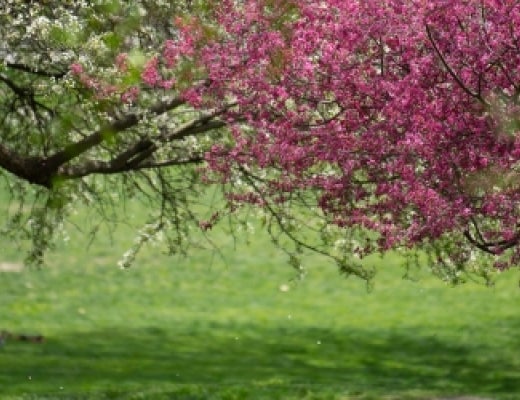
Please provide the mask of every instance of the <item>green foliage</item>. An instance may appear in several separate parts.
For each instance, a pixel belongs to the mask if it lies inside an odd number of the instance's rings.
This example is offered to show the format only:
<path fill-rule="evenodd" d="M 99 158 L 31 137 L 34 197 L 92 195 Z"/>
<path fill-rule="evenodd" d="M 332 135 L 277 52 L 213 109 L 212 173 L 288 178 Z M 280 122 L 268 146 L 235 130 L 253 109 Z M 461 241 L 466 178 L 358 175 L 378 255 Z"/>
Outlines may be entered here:
<path fill-rule="evenodd" d="M 213 87 L 203 67 L 185 51 L 176 65 L 177 49 L 164 40 L 179 38 L 179 26 L 173 21 L 184 21 L 194 38 L 193 53 L 197 54 L 201 46 L 218 38 L 225 38 L 225 30 L 215 18 L 215 2 L 206 1 L 118 0 L 38 2 L 11 1 L 0 7 L 0 38 L 6 40 L 1 51 L 7 60 L 0 66 L 0 173 L 10 188 L 14 212 L 8 211 L 0 230 L 11 237 L 32 242 L 28 260 L 40 266 L 46 250 L 55 246 L 69 215 L 85 207 L 97 212 L 92 234 L 104 223 L 111 227 L 127 221 L 116 212 L 107 214 L 106 209 L 116 210 L 127 201 L 140 201 L 149 212 L 146 219 L 137 229 L 136 240 L 125 254 L 121 263 L 127 267 L 140 250 L 163 236 L 170 254 L 184 254 L 198 240 L 191 237 L 202 227 L 208 228 L 223 220 L 230 220 L 231 230 L 246 227 L 259 216 L 274 245 L 284 248 L 291 266 L 303 276 L 307 249 L 328 255 L 344 275 L 360 277 L 370 284 L 376 269 L 360 259 L 384 247 L 377 243 L 389 236 L 387 231 L 370 235 L 361 228 L 352 228 L 349 221 L 334 218 L 335 212 L 323 212 L 324 188 L 317 178 L 340 176 L 343 167 L 329 165 L 323 160 L 307 170 L 310 186 L 303 182 L 292 188 L 287 184 L 297 176 L 288 174 L 285 168 L 257 167 L 237 158 L 229 173 L 217 173 L 213 178 L 220 183 L 227 182 L 219 193 L 236 195 L 236 203 L 221 201 L 206 208 L 199 200 L 204 199 L 208 189 L 200 169 L 211 150 L 230 149 L 237 137 L 224 128 L 229 120 L 222 116 L 229 110 L 245 110 L 239 95 L 221 96 L 231 103 L 208 110 L 199 110 L 187 105 L 184 100 L 198 95 L 182 91 L 195 86 Z M 448 233 L 433 244 L 420 242 L 421 250 L 427 250 L 430 267 L 436 275 L 455 285 L 474 278 L 491 285 L 494 274 L 492 264 L 501 258 L 491 255 L 476 259 L 477 251 L 461 251 L 469 246 L 464 234 Z M 270 24 L 289 41 L 292 30 L 287 28 L 300 14 L 299 4 L 292 0 L 277 1 L 267 0 L 260 3 Z M 312 124 L 335 118 L 343 108 L 328 87 L 309 115 Z M 269 77 L 276 83 L 292 56 L 282 45 L 265 59 Z M 371 210 L 379 195 L 364 197 L 376 188 L 368 170 L 360 163 L 361 168 L 353 177 L 364 189 L 350 199 L 353 204 L 364 198 Z M 248 197 L 264 207 L 261 211 L 234 211 Z M 288 111 L 300 112 L 298 99 L 289 96 L 285 105 Z M 406 263 L 409 271 L 425 260 L 411 256 Z M 258 135 L 249 116 L 249 128 L 241 127 L 246 135 Z M 400 246 L 402 241 L 396 237 L 387 245 Z M 514 172 L 501 186 L 510 187 Z M 164 51 L 173 57 L 155 57 Z M 494 227 L 481 225 L 493 233 Z M 364 221 L 360 226 L 371 225 L 371 221 Z M 308 160 L 323 158 L 307 155 Z M 482 189 L 475 175 L 475 186 Z M 504 106 L 497 100 L 496 109 Z M 175 66 L 166 71 L 171 61 Z M 205 101 L 213 95 L 202 96 Z"/>
<path fill-rule="evenodd" d="M 150 212 L 146 224 L 161 227 L 171 253 L 182 253 L 189 244 L 190 229 L 198 229 L 200 207 L 198 201 L 205 191 L 196 169 L 205 153 L 225 131 L 209 127 L 207 132 L 197 126 L 196 133 L 190 133 L 189 127 L 176 138 L 168 138 L 168 133 L 191 121 L 195 127 L 201 114 L 178 102 L 157 114 L 150 110 L 179 97 L 175 87 L 168 91 L 153 91 L 142 82 L 142 74 L 147 62 L 159 49 L 157 45 L 174 34 L 173 17 L 196 10 L 202 17 L 210 13 L 210 7 L 203 1 L 185 1 L 171 2 L 138 0 L 127 2 L 115 0 L 100 0 L 95 2 L 12 2 L 0 6 L 0 36 L 5 43 L 6 62 L 0 65 L 0 146 L 4 159 L 19 159 L 24 167 L 17 168 L 18 172 L 3 164 L 0 175 L 9 189 L 11 204 L 19 210 L 7 213 L 0 226 L 4 234 L 23 240 L 28 239 L 33 243 L 28 259 L 40 264 L 45 251 L 55 245 L 68 215 L 83 207 L 95 210 L 97 223 L 117 224 L 120 220 L 110 220 L 105 210 L 119 207 L 128 199 L 139 199 Z M 179 88 L 191 85 L 199 76 L 194 72 L 193 63 L 184 62 L 177 78 Z M 44 182 L 22 176 L 29 170 L 36 176 L 43 175 L 47 159 L 61 152 L 61 160 L 54 166 L 52 176 Z M 139 101 L 122 101 L 122 97 L 129 89 L 140 93 Z M 57 170 L 60 166 L 64 172 L 76 169 L 76 176 L 63 177 Z M 117 63 L 118 54 L 124 59 L 128 62 Z M 85 145 L 73 146 L 88 137 Z M 106 95 L 99 95 L 102 88 Z"/>
<path fill-rule="evenodd" d="M 60 27 L 56 26 L 51 26 L 49 34 L 49 39 L 54 42 L 56 42 L 59 46 L 68 47 L 75 47 L 81 43 L 81 37 L 78 33 L 71 30 L 69 26 Z"/>

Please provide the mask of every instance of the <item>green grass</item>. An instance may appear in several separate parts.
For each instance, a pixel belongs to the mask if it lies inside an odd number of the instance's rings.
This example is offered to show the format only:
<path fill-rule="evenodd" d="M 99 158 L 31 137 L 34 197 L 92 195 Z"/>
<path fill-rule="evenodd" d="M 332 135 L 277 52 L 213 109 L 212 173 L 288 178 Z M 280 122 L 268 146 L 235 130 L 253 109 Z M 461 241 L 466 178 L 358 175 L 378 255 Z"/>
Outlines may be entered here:
<path fill-rule="evenodd" d="M 501 274 L 494 289 L 471 284 L 453 289 L 421 272 L 419 282 L 402 281 L 401 259 L 394 256 L 372 260 L 380 269 L 373 292 L 368 293 L 362 281 L 343 279 L 327 261 L 314 256 L 308 256 L 309 272 L 304 280 L 296 281 L 284 255 L 275 250 L 261 232 L 253 234 L 250 245 L 240 244 L 234 252 L 232 239 L 220 230 L 215 237 L 225 256 L 225 264 L 210 251 L 194 251 L 189 258 L 166 258 L 158 248 L 146 248 L 130 270 L 120 270 L 115 263 L 133 240 L 133 231 L 121 226 L 112 241 L 103 232 L 88 249 L 85 236 L 72 230 L 70 242 L 47 256 L 48 266 L 41 270 L 27 269 L 20 273 L 0 273 L 0 329 L 18 332 L 44 334 L 46 343 L 37 344 L 9 341 L 0 351 L 0 399 L 429 399 L 442 396 L 471 395 L 499 399 L 517 399 L 520 395 L 520 295 L 518 271 Z M 0 261 L 20 262 L 23 255 L 10 242 L 0 242 Z M 135 209 L 137 220 L 143 212 Z"/>

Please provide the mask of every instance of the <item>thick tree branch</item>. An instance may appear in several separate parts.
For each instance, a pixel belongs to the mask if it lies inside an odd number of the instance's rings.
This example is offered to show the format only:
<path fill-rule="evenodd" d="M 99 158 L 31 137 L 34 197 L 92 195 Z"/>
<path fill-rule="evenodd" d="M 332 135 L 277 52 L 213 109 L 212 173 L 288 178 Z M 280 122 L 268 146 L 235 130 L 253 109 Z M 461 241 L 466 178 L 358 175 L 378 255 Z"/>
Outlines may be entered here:
<path fill-rule="evenodd" d="M 159 147 L 158 143 L 166 143 L 209 131 L 223 127 L 225 123 L 219 120 L 211 120 L 219 113 L 213 113 L 187 122 L 181 125 L 171 132 L 164 134 L 153 140 L 150 138 L 145 138 L 136 143 L 128 149 L 117 156 L 111 162 L 114 167 L 122 166 L 128 163 L 138 164 L 141 161 L 147 158 L 156 151 Z"/>
<path fill-rule="evenodd" d="M 137 125 L 144 117 L 150 113 L 154 115 L 160 115 L 176 108 L 185 103 L 181 98 L 175 98 L 164 102 L 160 102 L 156 104 L 149 109 L 148 113 L 139 115 L 133 114 L 128 115 L 105 126 L 81 140 L 71 144 L 59 151 L 48 157 L 44 157 L 24 156 L 0 144 L 0 167 L 31 183 L 36 184 L 49 188 L 52 186 L 54 179 L 59 177 L 66 178 L 68 175 L 61 176 L 58 172 L 60 167 L 106 140 L 108 136 L 116 134 Z M 0 75 L 1 80 L 9 86 L 18 95 L 27 95 L 23 89 L 15 85 L 6 77 Z M 114 167 L 114 172 L 118 169 Z"/>
<path fill-rule="evenodd" d="M 57 175 L 58 178 L 69 179 L 79 178 L 93 174 L 112 174 L 120 172 L 128 172 L 148 168 L 182 164 L 186 164 L 186 159 L 179 159 L 163 161 L 156 161 L 150 160 L 151 156 L 164 145 L 171 142 L 224 127 L 225 123 L 220 120 L 213 120 L 221 111 L 209 114 L 181 125 L 171 132 L 160 136 L 153 140 L 149 138 L 144 139 L 138 142 L 130 148 L 109 161 L 88 161 L 82 164 L 64 167 L 60 168 Z M 203 159 L 200 155 L 194 158 L 189 156 L 187 159 L 191 163 L 198 161 L 202 163 Z"/>
<path fill-rule="evenodd" d="M 34 158 L 22 157 L 17 153 L 11 150 L 0 143 L 0 167 L 13 174 L 22 178 L 29 180 L 30 172 L 30 166 L 34 165 L 35 160 Z"/>
<path fill-rule="evenodd" d="M 40 76 L 45 77 L 60 79 L 67 74 L 67 70 L 53 72 L 42 70 L 28 66 L 28 65 L 20 63 L 6 63 L 6 67 Z"/>
<path fill-rule="evenodd" d="M 137 165 L 131 165 L 127 164 L 116 167 L 110 162 L 91 161 L 80 165 L 68 168 L 65 173 L 57 175 L 57 179 L 76 179 L 95 174 L 106 175 L 119 174 L 119 173 L 140 171 L 146 169 L 159 168 L 200 163 L 204 161 L 204 157 L 198 153 L 185 158 L 173 159 L 155 162 L 153 161 L 144 162 Z"/>
<path fill-rule="evenodd" d="M 148 114 L 144 114 L 139 115 L 135 114 L 130 114 L 103 127 L 79 141 L 71 144 L 46 159 L 49 168 L 55 171 L 66 163 L 84 153 L 103 142 L 109 137 L 135 126 Z M 150 108 L 149 113 L 156 115 L 161 115 L 178 107 L 186 102 L 180 98 L 174 98 L 167 101 L 158 103 Z"/>

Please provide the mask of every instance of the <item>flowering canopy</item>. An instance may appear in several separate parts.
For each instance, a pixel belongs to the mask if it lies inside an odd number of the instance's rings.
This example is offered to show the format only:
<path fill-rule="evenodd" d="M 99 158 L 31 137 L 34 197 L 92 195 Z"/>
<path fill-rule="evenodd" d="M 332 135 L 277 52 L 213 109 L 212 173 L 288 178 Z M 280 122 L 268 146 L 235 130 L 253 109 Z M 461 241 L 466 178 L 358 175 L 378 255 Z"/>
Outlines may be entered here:
<path fill-rule="evenodd" d="M 319 1 L 253 1 L 225 1 L 218 12 L 219 38 L 202 44 L 196 23 L 187 26 L 177 42 L 167 42 L 162 56 L 167 67 L 181 57 L 193 58 L 207 75 L 207 84 L 184 94 L 194 106 L 220 108 L 226 100 L 237 104 L 226 113 L 234 138 L 232 147 L 215 145 L 207 157 L 211 169 L 218 177 L 232 180 L 237 169 L 257 182 L 248 191 L 229 195 L 234 200 L 264 205 L 283 202 L 293 193 L 311 191 L 319 193 L 318 203 L 329 222 L 342 227 L 358 227 L 378 233 L 361 251 L 368 252 L 449 242 L 437 255 L 437 261 L 460 267 L 475 258 L 475 249 L 490 255 L 496 267 L 515 265 L 520 261 L 519 157 L 520 35 L 520 4 L 516 1 L 417 0 Z"/>
<path fill-rule="evenodd" d="M 82 115 L 104 110 L 93 118 L 101 129 L 78 137 L 72 130 L 41 152 L 29 151 L 46 171 L 20 168 L 26 163 L 3 161 L 0 165 L 21 178 L 51 188 L 54 181 L 84 180 L 91 176 L 160 170 L 205 160 L 204 181 L 222 184 L 228 200 L 226 213 L 248 203 L 265 212 L 282 233 L 301 246 L 333 254 L 343 271 L 368 277 L 366 269 L 356 267 L 356 258 L 386 250 L 427 251 L 431 264 L 447 278 L 456 281 L 466 270 L 485 275 L 493 268 L 505 268 L 520 263 L 519 188 L 520 3 L 516 1 L 418 0 L 277 0 L 224 0 L 210 8 L 207 3 L 203 12 L 180 12 L 154 34 L 151 23 L 132 36 L 133 24 L 120 28 L 121 15 L 108 18 L 122 33 L 114 38 L 105 32 L 100 36 L 113 47 L 109 53 L 92 60 L 75 50 L 68 74 L 63 74 L 91 106 Z M 316 230 L 324 242 L 320 245 L 304 240 L 303 226 Z M 217 213 L 199 225 L 206 230 L 217 222 L 222 214 Z M 141 31 L 148 33 L 142 45 L 138 44 Z M 94 93 L 93 99 L 85 95 L 82 88 Z M 12 156 L 1 144 L 0 151 Z"/>
<path fill-rule="evenodd" d="M 200 246 L 200 235 L 193 238 L 192 231 L 199 230 L 200 219 L 213 212 L 200 206 L 203 190 L 196 169 L 204 159 L 204 153 L 211 143 L 223 137 L 222 122 L 205 113 L 193 110 L 172 90 L 151 90 L 141 76 L 154 48 L 174 34 L 173 16 L 188 13 L 204 15 L 205 2 L 197 0 L 181 1 L 146 0 L 54 1 L 36 2 L 10 0 L 0 2 L 0 183 L 1 199 L 11 199 L 11 207 L 2 207 L 0 234 L 19 240 L 29 239 L 32 245 L 27 262 L 40 264 L 46 252 L 59 238 L 66 239 L 71 215 L 79 208 L 88 210 L 88 223 L 81 228 L 93 234 L 105 223 L 111 224 L 125 217 L 121 205 L 129 199 L 143 204 L 147 214 L 146 221 L 138 230 L 135 245 L 121 261 L 123 266 L 127 266 L 143 243 L 160 238 L 166 250 L 172 253 L 184 252 L 192 245 Z"/>

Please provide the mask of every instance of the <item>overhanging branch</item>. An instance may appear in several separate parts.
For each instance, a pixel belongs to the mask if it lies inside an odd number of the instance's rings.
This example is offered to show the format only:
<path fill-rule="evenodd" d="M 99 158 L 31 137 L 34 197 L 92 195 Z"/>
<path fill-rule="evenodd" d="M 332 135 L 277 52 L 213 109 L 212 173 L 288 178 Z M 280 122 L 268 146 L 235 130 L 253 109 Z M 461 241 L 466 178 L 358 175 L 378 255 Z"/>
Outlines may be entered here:
<path fill-rule="evenodd" d="M 81 178 L 87 176 L 96 174 L 105 175 L 112 175 L 120 173 L 141 171 L 145 169 L 162 168 L 172 166 L 176 166 L 200 163 L 204 161 L 204 155 L 196 154 L 185 158 L 172 159 L 161 161 L 153 161 L 143 162 L 137 165 L 132 165 L 126 164 L 116 167 L 111 162 L 89 161 L 77 166 L 69 167 L 64 173 L 57 175 L 57 179 L 64 179 L 68 180 Z"/>
<path fill-rule="evenodd" d="M 33 164 L 35 160 L 34 158 L 22 157 L 17 153 L 11 150 L 0 143 L 0 167 L 13 174 L 24 179 L 29 180 L 30 170 L 29 166 Z"/>
<path fill-rule="evenodd" d="M 203 161 L 203 157 L 200 155 L 164 161 L 151 159 L 156 152 L 171 142 L 181 140 L 189 136 L 193 136 L 224 127 L 225 121 L 214 119 L 228 108 L 226 107 L 182 124 L 172 131 L 164 133 L 156 138 L 146 138 L 141 140 L 109 161 L 94 161 L 90 160 L 77 165 L 63 166 L 57 170 L 56 178 L 69 179 L 78 178 L 94 174 L 113 174 L 121 172 L 127 172 L 139 170 L 147 168 L 155 168 Z"/>
<path fill-rule="evenodd" d="M 47 163 L 50 169 L 54 171 L 58 170 L 61 166 L 105 141 L 109 136 L 113 136 L 123 131 L 135 126 L 148 114 L 144 113 L 139 115 L 135 114 L 129 114 L 103 127 L 79 141 L 71 144 L 67 146 L 53 155 L 47 158 Z M 186 102 L 180 98 L 174 98 L 167 101 L 158 103 L 150 108 L 149 113 L 157 116 L 177 108 Z"/>
<path fill-rule="evenodd" d="M 54 72 L 48 71 L 43 70 L 31 67 L 25 64 L 19 63 L 5 63 L 6 67 L 24 72 L 44 77 L 60 79 L 67 74 L 66 70 Z"/>

